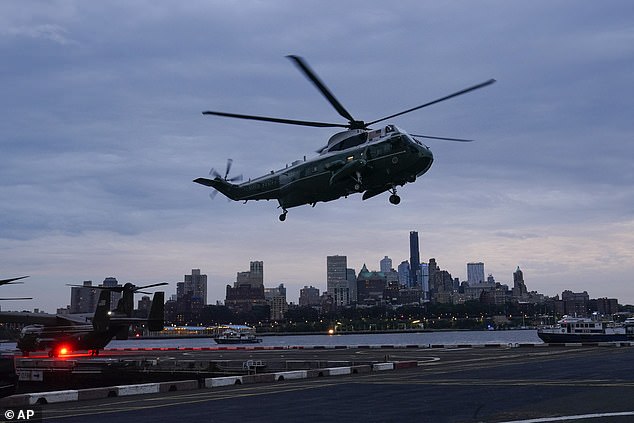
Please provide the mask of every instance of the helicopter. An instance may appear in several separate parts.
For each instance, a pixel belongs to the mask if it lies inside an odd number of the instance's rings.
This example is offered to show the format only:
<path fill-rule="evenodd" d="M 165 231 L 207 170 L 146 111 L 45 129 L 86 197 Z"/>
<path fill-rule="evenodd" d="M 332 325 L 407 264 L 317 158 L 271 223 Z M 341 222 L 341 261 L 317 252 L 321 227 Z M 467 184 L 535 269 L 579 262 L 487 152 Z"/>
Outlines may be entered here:
<path fill-rule="evenodd" d="M 31 352 L 42 351 L 47 351 L 50 357 L 65 355 L 74 351 L 86 350 L 95 357 L 113 338 L 120 339 L 127 339 L 130 326 L 137 324 L 147 324 L 149 330 L 162 330 L 164 313 L 164 292 L 154 292 L 148 318 L 139 318 L 133 317 L 133 297 L 136 292 L 147 293 L 140 290 L 168 284 L 160 283 L 138 287 L 130 282 L 122 286 L 110 287 L 94 287 L 101 290 L 94 314 L 90 318 L 90 324 L 85 316 L 38 313 L 12 312 L 0 312 L 0 322 L 25 324 L 17 341 L 17 348 L 27 357 Z M 115 310 L 110 310 L 111 292 L 117 292 L 122 293 L 122 297 L 119 301 Z"/>
<path fill-rule="evenodd" d="M 362 200 L 390 191 L 389 202 L 395 205 L 401 203 L 396 188 L 413 182 L 429 170 L 434 160 L 431 150 L 419 138 L 465 142 L 473 141 L 468 139 L 441 137 L 408 133 L 392 124 L 371 128 L 377 124 L 495 83 L 495 78 L 415 107 L 369 122 L 355 119 L 335 97 L 302 57 L 292 55 L 288 57 L 334 108 L 349 123 L 333 123 L 290 119 L 212 111 L 204 111 L 202 115 L 207 115 L 322 128 L 346 128 L 331 137 L 326 145 L 317 151 L 318 156 L 309 159 L 297 160 L 285 168 L 239 184 L 234 183 L 242 180 L 242 175 L 228 177 L 234 160 L 228 159 L 224 176 L 212 168 L 209 173 L 212 178 L 197 178 L 193 182 L 213 188 L 212 199 L 218 191 L 231 200 L 247 202 L 251 200 L 277 200 L 282 211 L 278 219 L 285 222 L 288 208 L 311 204 L 314 208 L 317 202 L 327 202 L 356 193 L 363 193 Z"/>

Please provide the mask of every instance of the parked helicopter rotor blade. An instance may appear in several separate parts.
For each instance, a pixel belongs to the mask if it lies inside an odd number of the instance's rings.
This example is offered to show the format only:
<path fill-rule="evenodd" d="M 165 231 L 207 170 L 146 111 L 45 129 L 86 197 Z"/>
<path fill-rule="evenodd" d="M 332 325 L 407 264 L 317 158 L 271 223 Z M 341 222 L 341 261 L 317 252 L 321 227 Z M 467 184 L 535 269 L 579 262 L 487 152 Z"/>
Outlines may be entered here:
<path fill-rule="evenodd" d="M 329 127 L 337 127 L 348 128 L 350 125 L 343 124 L 319 122 L 298 120 L 277 118 L 261 116 L 240 114 L 222 112 L 212 111 L 205 111 L 201 113 L 207 115 L 214 115 L 218 116 L 252 120 L 270 122 L 303 126 L 328 128 Z"/>
<path fill-rule="evenodd" d="M 487 86 L 492 84 L 497 81 L 495 79 L 491 79 L 484 82 L 467 88 L 454 93 L 435 100 L 421 105 L 386 117 L 376 120 L 367 123 L 367 126 L 405 114 L 449 99 Z"/>
<path fill-rule="evenodd" d="M 168 285 L 168 283 L 167 282 L 163 282 L 161 283 L 157 283 L 144 286 L 135 286 L 133 290 L 136 292 L 142 289 L 154 287 Z"/>
<path fill-rule="evenodd" d="M 409 135 L 415 138 L 422 138 L 433 139 L 450 141 L 465 142 L 472 142 L 475 140 L 469 139 L 454 138 L 444 137 L 431 136 L 419 134 L 411 134 Z"/>
<path fill-rule="evenodd" d="M 304 74 L 316 87 L 337 111 L 340 115 L 348 120 L 352 127 L 355 123 L 362 125 L 364 124 L 355 120 L 352 116 L 334 96 L 326 86 L 319 78 L 316 74 L 308 65 L 303 58 L 293 55 L 289 55 L 286 57 L 293 61 L 296 65 Z"/>
<path fill-rule="evenodd" d="M 14 282 L 23 279 L 30 277 L 28 276 L 23 276 L 21 277 L 20 277 L 5 279 L 0 280 L 0 285 L 11 284 L 21 284 L 24 282 Z"/>
<path fill-rule="evenodd" d="M 122 292 L 127 289 L 131 289 L 132 292 L 136 292 L 141 289 L 159 286 L 168 285 L 167 281 L 166 282 L 159 283 L 143 286 L 136 286 L 132 284 L 126 284 L 122 286 L 89 286 L 73 284 L 66 284 L 66 286 L 86 288 L 94 289 L 107 290 L 117 292 Z"/>

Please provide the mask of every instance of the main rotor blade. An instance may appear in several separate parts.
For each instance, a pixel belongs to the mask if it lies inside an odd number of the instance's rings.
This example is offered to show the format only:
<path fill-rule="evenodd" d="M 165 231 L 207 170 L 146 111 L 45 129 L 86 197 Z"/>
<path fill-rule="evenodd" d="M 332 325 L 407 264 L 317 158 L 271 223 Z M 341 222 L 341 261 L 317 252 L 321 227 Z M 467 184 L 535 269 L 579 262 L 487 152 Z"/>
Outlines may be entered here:
<path fill-rule="evenodd" d="M 455 138 L 443 137 L 431 136 L 419 134 L 409 134 L 413 137 L 425 138 L 430 139 L 445 140 L 449 141 L 466 142 L 472 142 L 475 140 L 467 139 Z"/>
<path fill-rule="evenodd" d="M 286 119 L 269 117 L 250 115 L 210 111 L 204 111 L 202 115 L 214 115 L 218 116 L 235 118 L 270 122 L 303 126 L 318 127 L 337 127 L 348 128 L 349 125 L 333 123 L 329 123 L 309 121 Z"/>
<path fill-rule="evenodd" d="M 352 116 L 334 96 L 321 80 L 317 76 L 316 74 L 301 57 L 293 55 L 286 56 L 293 61 L 296 65 L 304 74 L 318 89 L 342 117 L 346 118 L 351 124 L 356 121 Z"/>
<path fill-rule="evenodd" d="M 481 83 L 446 96 L 413 108 L 370 122 L 366 124 L 368 126 L 389 119 L 429 106 L 449 99 L 484 87 L 493 84 L 497 80 L 493 79 L 488 80 L 488 81 Z"/>

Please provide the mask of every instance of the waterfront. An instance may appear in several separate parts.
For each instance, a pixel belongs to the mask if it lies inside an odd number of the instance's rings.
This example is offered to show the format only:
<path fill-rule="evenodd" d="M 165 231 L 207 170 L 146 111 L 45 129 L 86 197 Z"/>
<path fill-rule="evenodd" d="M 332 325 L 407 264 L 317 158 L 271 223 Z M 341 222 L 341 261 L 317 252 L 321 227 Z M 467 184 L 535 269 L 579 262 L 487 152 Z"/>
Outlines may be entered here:
<path fill-rule="evenodd" d="M 341 334 L 329 335 L 325 334 L 307 335 L 281 335 L 261 336 L 262 342 L 260 346 L 344 346 L 371 345 L 447 345 L 470 344 L 475 345 L 490 344 L 543 343 L 538 337 L 536 330 L 509 330 L 505 331 L 449 331 L 427 332 L 383 333 L 359 334 Z M 123 348 L 128 347 L 139 348 L 148 347 L 181 348 L 215 346 L 215 342 L 209 338 L 174 338 L 172 339 L 135 339 L 123 341 L 113 340 L 107 348 Z"/>
<path fill-rule="evenodd" d="M 543 343 L 538 337 L 536 330 L 507 330 L 505 331 L 449 331 L 427 332 L 383 333 L 359 334 L 341 334 L 329 335 L 325 334 L 307 335 L 276 335 L 262 336 L 260 346 L 283 347 L 288 346 L 301 347 L 320 346 L 397 345 L 451 345 L 468 344 L 473 345 L 496 344 L 512 344 Z M 141 339 L 114 340 L 109 343 L 106 349 L 121 348 L 193 348 L 219 346 L 211 338 L 205 337 L 195 338 Z M 15 349 L 15 343 L 0 343 L 0 349 L 5 351 Z"/>

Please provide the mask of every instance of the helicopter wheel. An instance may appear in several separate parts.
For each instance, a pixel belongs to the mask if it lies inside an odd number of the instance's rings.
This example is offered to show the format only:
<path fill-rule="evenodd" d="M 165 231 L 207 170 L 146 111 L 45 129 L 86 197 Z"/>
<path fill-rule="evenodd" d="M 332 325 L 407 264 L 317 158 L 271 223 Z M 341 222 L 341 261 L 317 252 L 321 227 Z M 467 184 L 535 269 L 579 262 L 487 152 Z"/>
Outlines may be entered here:
<path fill-rule="evenodd" d="M 389 198 L 390 203 L 396 205 L 398 205 L 399 204 L 401 200 L 399 196 L 395 194 L 392 194 Z"/>
<path fill-rule="evenodd" d="M 280 213 L 279 220 L 283 222 L 284 221 L 286 220 L 287 211 L 285 210 L 281 215 Z"/>

